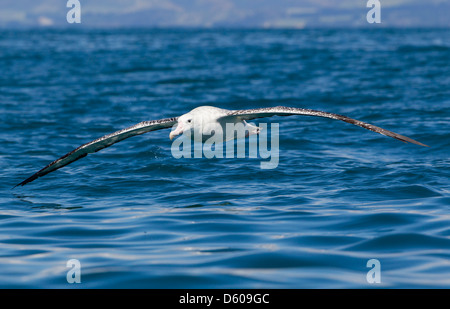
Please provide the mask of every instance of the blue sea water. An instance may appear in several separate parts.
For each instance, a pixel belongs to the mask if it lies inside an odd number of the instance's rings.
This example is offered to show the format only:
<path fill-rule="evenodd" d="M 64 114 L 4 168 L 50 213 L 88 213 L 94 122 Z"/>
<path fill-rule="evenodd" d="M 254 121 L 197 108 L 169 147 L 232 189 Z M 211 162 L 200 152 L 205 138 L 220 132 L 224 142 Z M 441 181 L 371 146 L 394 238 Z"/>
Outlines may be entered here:
<path fill-rule="evenodd" d="M 380 288 L 450 288 L 450 30 L 192 30 L 39 30 L 0 30 L 0 288 Z M 167 129 L 130 138 L 38 179 L 23 187 L 11 188 L 58 157 L 91 140 L 145 120 L 178 116 L 202 104 L 231 109 L 243 109 L 281 105 L 316 109 L 342 114 L 397 132 L 427 144 L 429 148 L 404 143 L 340 121 L 315 117 L 277 117 L 258 121 L 279 123 L 280 147 L 278 168 L 266 170 L 260 168 L 261 158 L 173 158 Z M 66 277 L 70 258 L 81 262 L 81 284 L 68 284 Z M 369 284 L 366 278 L 370 258 L 380 261 L 381 283 Z"/>

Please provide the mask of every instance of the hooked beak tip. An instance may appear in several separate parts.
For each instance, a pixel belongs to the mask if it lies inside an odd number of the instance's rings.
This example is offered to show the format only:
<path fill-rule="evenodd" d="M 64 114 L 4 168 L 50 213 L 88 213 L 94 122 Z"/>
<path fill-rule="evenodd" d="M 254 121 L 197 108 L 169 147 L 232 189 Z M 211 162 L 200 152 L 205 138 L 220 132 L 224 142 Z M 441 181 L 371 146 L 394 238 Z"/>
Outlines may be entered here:
<path fill-rule="evenodd" d="M 180 133 L 179 130 L 175 130 L 175 131 L 170 132 L 169 137 L 171 141 L 177 136 L 181 134 Z"/>
<path fill-rule="evenodd" d="M 183 127 L 180 125 L 178 125 L 176 129 L 170 132 L 169 136 L 170 140 L 172 140 L 177 136 L 183 133 Z"/>

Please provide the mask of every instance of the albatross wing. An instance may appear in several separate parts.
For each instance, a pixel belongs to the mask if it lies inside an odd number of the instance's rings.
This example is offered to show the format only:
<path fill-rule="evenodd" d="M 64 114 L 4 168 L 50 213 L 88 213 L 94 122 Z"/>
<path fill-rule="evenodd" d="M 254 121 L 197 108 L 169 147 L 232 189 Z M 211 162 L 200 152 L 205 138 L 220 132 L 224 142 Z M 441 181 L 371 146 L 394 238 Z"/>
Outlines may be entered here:
<path fill-rule="evenodd" d="M 14 187 L 23 186 L 28 183 L 51 172 L 63 167 L 77 160 L 86 156 L 90 153 L 93 153 L 110 146 L 123 140 L 130 137 L 161 129 L 169 128 L 176 124 L 178 118 L 168 118 L 164 119 L 149 121 L 144 121 L 132 126 L 101 137 L 95 140 L 82 145 L 51 163 Z"/>
<path fill-rule="evenodd" d="M 422 146 L 430 147 L 426 145 L 410 138 L 387 130 L 370 124 L 341 115 L 316 110 L 279 106 L 277 107 L 262 108 L 243 110 L 234 110 L 229 112 L 226 116 L 222 117 L 226 122 L 226 118 L 237 118 L 241 120 L 250 120 L 260 118 L 275 116 L 288 116 L 297 115 L 316 116 L 340 120 L 349 123 L 359 126 L 364 128 L 396 139 L 407 143 L 407 142 Z"/>

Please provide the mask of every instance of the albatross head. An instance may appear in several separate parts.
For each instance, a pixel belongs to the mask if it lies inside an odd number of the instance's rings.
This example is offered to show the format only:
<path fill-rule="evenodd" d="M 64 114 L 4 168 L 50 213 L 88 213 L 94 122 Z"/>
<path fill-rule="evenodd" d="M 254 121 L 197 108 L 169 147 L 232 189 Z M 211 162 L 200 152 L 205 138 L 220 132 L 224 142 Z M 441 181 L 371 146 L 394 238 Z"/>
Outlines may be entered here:
<path fill-rule="evenodd" d="M 178 123 L 176 129 L 170 132 L 169 136 L 170 140 L 173 140 L 173 138 L 186 132 L 191 131 L 193 130 L 194 126 L 194 118 L 192 114 L 188 113 L 183 115 L 178 118 Z"/>
<path fill-rule="evenodd" d="M 178 118 L 178 122 L 177 126 L 175 130 L 171 131 L 169 136 L 171 140 L 175 137 L 182 134 L 190 132 L 192 137 L 195 135 L 202 136 L 202 139 L 210 134 L 211 130 L 216 130 L 221 128 L 218 119 L 226 114 L 227 110 L 222 109 L 210 106 L 202 106 L 194 109 Z"/>

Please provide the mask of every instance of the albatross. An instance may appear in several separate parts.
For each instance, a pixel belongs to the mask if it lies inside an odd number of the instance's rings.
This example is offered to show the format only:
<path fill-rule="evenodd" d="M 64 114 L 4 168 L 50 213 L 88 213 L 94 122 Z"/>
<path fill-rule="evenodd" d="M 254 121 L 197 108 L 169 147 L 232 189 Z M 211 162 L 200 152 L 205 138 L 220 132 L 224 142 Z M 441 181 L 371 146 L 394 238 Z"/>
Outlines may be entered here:
<path fill-rule="evenodd" d="M 291 116 L 296 115 L 311 116 L 315 116 L 339 120 L 346 122 L 401 141 L 427 147 L 428 146 L 410 138 L 364 122 L 345 116 L 333 113 L 309 109 L 282 106 L 263 108 L 240 110 L 230 110 L 209 106 L 202 106 L 196 108 L 185 114 L 177 117 L 148 121 L 144 121 L 132 126 L 104 136 L 82 145 L 52 162 L 31 176 L 15 186 L 23 186 L 47 174 L 63 167 L 90 154 L 101 150 L 125 139 L 138 135 L 153 131 L 170 128 L 175 128 L 169 133 L 170 140 L 185 133 L 190 132 L 192 138 L 202 142 L 214 131 L 224 131 L 225 124 L 230 123 L 235 124 L 242 123 L 251 134 L 259 134 L 259 128 L 251 124 L 246 121 L 262 118 L 276 116 Z"/>

